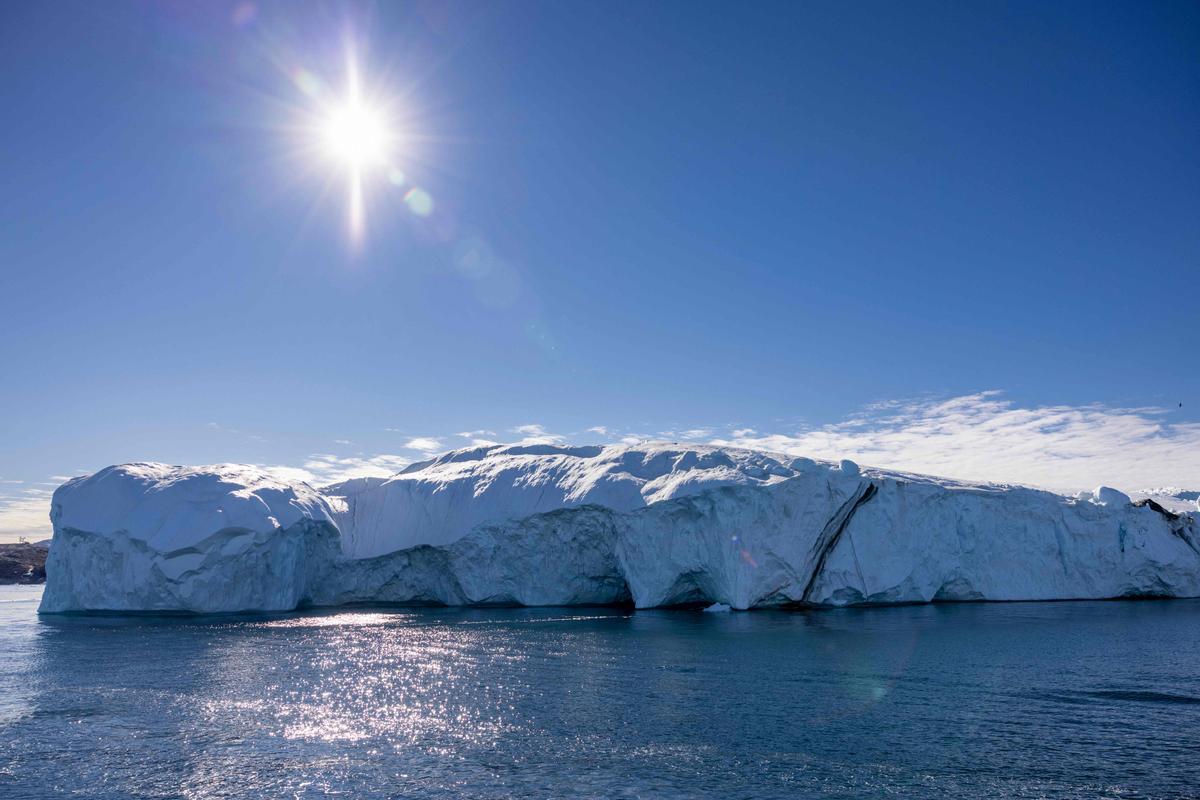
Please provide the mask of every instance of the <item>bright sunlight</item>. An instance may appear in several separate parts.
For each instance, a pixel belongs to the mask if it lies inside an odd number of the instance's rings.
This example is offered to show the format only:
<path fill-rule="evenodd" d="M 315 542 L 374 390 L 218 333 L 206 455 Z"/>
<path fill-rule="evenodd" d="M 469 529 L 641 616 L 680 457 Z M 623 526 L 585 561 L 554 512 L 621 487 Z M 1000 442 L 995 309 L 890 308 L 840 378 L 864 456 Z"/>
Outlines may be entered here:
<path fill-rule="evenodd" d="M 356 99 L 352 99 L 345 105 L 333 110 L 325 122 L 323 133 L 324 144 L 329 155 L 354 170 L 386 163 L 390 135 L 382 116 Z"/>

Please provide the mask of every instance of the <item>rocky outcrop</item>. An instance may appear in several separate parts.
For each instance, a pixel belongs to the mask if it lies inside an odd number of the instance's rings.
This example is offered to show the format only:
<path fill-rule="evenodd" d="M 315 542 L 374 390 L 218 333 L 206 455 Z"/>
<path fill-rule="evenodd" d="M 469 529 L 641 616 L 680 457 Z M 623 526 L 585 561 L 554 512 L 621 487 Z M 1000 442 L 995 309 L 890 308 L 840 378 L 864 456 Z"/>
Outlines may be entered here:
<path fill-rule="evenodd" d="M 16 544 L 0 544 L 0 584 L 37 584 L 45 582 L 46 578 L 45 564 L 48 551 L 46 547 L 35 544 L 20 543 Z"/>

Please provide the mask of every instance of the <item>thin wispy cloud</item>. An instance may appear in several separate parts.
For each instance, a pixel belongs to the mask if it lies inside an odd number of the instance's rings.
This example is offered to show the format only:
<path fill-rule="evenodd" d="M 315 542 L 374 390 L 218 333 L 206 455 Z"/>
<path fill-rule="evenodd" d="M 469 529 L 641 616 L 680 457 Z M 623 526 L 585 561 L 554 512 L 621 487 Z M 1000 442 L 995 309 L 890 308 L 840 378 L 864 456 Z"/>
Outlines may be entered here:
<path fill-rule="evenodd" d="M 360 477 L 390 477 L 412 463 L 413 459 L 401 455 L 383 454 L 368 456 L 341 457 L 330 454 L 313 454 L 307 459 L 301 468 L 282 466 L 266 467 L 274 475 L 282 479 L 301 480 L 315 486 L 320 486 Z"/>
<path fill-rule="evenodd" d="M 21 537 L 26 537 L 33 541 L 47 538 L 53 533 L 49 517 L 50 503 L 54 489 L 37 489 L 29 488 L 0 496 L 0 542 L 15 541 Z"/>
<path fill-rule="evenodd" d="M 472 447 L 478 447 L 493 446 L 500 443 L 495 437 L 498 435 L 492 430 L 479 429 L 481 430 L 457 432 L 454 436 L 467 440 L 467 446 Z"/>
<path fill-rule="evenodd" d="M 567 437 L 559 434 L 554 434 L 547 431 L 543 425 L 534 423 L 530 423 L 517 426 L 511 429 L 514 433 L 520 434 L 522 437 L 521 444 L 555 444 L 564 442 Z"/>
<path fill-rule="evenodd" d="M 205 427 L 213 431 L 238 436 L 242 436 L 258 442 L 267 442 L 266 438 L 259 434 L 246 431 L 236 428 L 226 426 L 214 421 L 207 423 Z"/>
<path fill-rule="evenodd" d="M 1173 421 L 1171 409 L 1056 405 L 1020 407 L 996 390 L 957 397 L 879 402 L 834 424 L 786 433 L 771 433 L 746 427 L 709 428 L 642 434 L 598 425 L 568 436 L 549 432 L 542 424 L 528 423 L 508 429 L 525 443 L 562 443 L 600 436 L 632 446 L 650 440 L 697 441 L 833 460 L 847 458 L 872 466 L 970 480 L 1026 484 L 1067 491 L 1107 484 L 1131 491 L 1158 486 L 1200 489 L 1200 423 Z M 320 486 L 358 477 L 390 477 L 416 461 L 448 448 L 441 437 L 410 437 L 403 446 L 419 457 L 394 454 L 356 455 L 312 454 L 300 466 L 258 465 L 277 478 Z M 0 479 L 0 541 L 11 541 L 22 535 L 37 540 L 50 535 L 49 510 L 52 489 L 71 476 L 54 475 L 45 480 Z M 471 446 L 495 445 L 495 431 L 477 430 L 451 434 Z"/>
<path fill-rule="evenodd" d="M 1020 483 L 1062 490 L 1089 488 L 1102 483 L 1130 489 L 1161 485 L 1200 485 L 1200 423 L 1172 422 L 1169 408 L 1113 408 L 1100 405 L 1019 407 L 995 390 L 951 398 L 878 403 L 840 423 L 789 434 L 755 434 L 740 430 L 712 442 L 827 459 L 850 458 L 868 465 L 971 480 Z"/>

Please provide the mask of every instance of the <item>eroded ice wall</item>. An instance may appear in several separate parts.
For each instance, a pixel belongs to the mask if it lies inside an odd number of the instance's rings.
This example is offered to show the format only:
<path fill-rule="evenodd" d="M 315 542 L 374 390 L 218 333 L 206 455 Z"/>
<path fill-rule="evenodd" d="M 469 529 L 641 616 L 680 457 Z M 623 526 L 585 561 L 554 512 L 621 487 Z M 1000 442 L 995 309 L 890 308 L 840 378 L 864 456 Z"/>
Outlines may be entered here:
<path fill-rule="evenodd" d="M 143 463 L 119 466 L 65 484 L 55 493 L 52 516 L 55 527 L 42 610 L 192 611 L 288 610 L 300 606 L 362 602 L 553 605 L 634 602 L 639 608 L 720 602 L 739 609 L 783 605 L 1200 595 L 1200 550 L 1196 519 L 1104 488 L 1072 497 L 1018 487 L 976 485 L 722 448 L 650 445 L 606 448 L 494 447 L 448 454 L 387 480 L 359 479 L 319 491 L 241 466 L 185 468 Z"/>

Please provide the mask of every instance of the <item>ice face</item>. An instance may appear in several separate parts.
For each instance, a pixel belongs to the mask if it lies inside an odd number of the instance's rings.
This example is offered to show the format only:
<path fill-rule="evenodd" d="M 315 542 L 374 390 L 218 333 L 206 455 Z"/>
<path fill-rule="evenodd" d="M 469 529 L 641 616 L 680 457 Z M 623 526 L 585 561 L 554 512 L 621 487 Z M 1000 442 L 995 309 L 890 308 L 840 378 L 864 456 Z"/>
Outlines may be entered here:
<path fill-rule="evenodd" d="M 668 444 L 625 447 L 496 446 L 457 451 L 408 468 L 390 479 L 359 479 L 318 490 L 238 465 L 191 468 L 129 463 L 67 482 L 55 494 L 51 510 L 55 529 L 42 610 L 193 611 L 289 610 L 299 606 L 367 602 L 554 605 L 631 602 L 639 607 L 721 604 L 736 609 L 793 604 L 830 605 L 989 599 L 997 600 L 1200 595 L 1200 528 L 1193 517 L 1131 504 L 1129 496 L 1106 486 L 1071 498 L 1026 488 L 963 483 L 736 449 Z"/>

